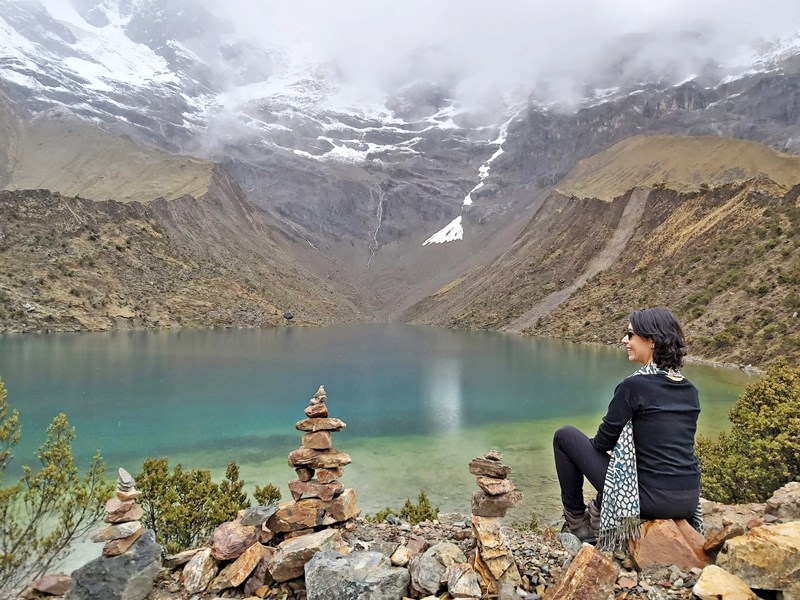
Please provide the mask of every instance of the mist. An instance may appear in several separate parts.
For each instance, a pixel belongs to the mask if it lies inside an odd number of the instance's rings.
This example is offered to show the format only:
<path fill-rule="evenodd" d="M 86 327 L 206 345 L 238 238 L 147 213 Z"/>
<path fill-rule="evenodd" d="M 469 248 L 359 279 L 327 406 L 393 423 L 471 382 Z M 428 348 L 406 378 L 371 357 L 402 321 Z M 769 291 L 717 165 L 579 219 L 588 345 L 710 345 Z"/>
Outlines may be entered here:
<path fill-rule="evenodd" d="M 622 85 L 649 72 L 664 72 L 677 81 L 713 67 L 721 74 L 745 71 L 752 63 L 755 48 L 798 33 L 800 5 L 796 0 L 768 0 L 758 3 L 742 0 L 669 0 L 659 3 L 644 3 L 631 0 L 571 0 L 543 2 L 450 0 L 384 3 L 371 0 L 309 0 L 292 3 L 251 0 L 204 0 L 211 11 L 232 21 L 241 33 L 264 44 L 288 48 L 287 60 L 301 60 L 331 67 L 345 85 L 367 92 L 387 92 L 418 81 L 445 82 L 461 102 L 477 102 L 505 95 L 533 93 L 548 101 L 569 102 L 583 95 L 587 87 Z"/>

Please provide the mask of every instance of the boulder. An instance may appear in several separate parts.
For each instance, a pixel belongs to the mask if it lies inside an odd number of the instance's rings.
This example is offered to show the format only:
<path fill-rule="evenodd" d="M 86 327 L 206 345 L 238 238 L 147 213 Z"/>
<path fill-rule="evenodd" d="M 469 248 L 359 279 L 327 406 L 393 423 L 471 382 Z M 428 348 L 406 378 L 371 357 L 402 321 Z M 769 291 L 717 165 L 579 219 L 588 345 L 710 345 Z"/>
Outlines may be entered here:
<path fill-rule="evenodd" d="M 410 559 L 408 567 L 411 577 L 411 587 L 420 594 L 437 594 L 442 585 L 447 583 L 446 571 L 451 565 L 466 562 L 466 558 L 461 550 L 454 544 L 450 542 L 440 542 L 429 548 L 423 553 L 414 555 Z"/>
<path fill-rule="evenodd" d="M 65 596 L 65 600 L 96 600 L 100 597 L 104 600 L 143 600 L 148 596 L 161 569 L 161 556 L 162 548 L 155 541 L 155 536 L 152 530 L 146 529 L 129 551 L 118 556 L 110 557 L 101 556 L 72 572 L 73 583 Z"/>
<path fill-rule="evenodd" d="M 275 581 L 280 582 L 287 581 L 303 575 L 305 565 L 316 553 L 326 551 L 347 552 L 348 548 L 339 531 L 334 529 L 327 529 L 321 531 L 300 536 L 286 540 L 279 545 L 268 566 L 269 573 Z"/>
<path fill-rule="evenodd" d="M 274 533 L 282 533 L 330 525 L 349 520 L 358 515 L 360 511 L 356 503 L 355 491 L 351 488 L 347 488 L 338 496 L 329 501 L 313 498 L 305 499 L 294 502 L 288 502 L 280 504 L 277 511 L 266 523 L 267 528 Z"/>
<path fill-rule="evenodd" d="M 406 596 L 410 579 L 409 573 L 406 569 L 393 567 L 386 556 L 377 552 L 356 552 L 346 555 L 335 552 L 319 552 L 305 566 L 306 595 L 308 600 L 338 600 L 342 598 L 350 598 L 362 600 L 400 600 Z"/>
<path fill-rule="evenodd" d="M 264 555 L 264 547 L 260 542 L 256 542 L 242 553 L 237 559 L 226 566 L 215 578 L 207 589 L 212 592 L 218 592 L 224 589 L 240 586 L 251 574 L 262 559 Z"/>
<path fill-rule="evenodd" d="M 793 596 L 800 599 L 800 530 L 800 520 L 789 523 L 758 527 L 751 530 L 745 535 L 727 540 L 717 558 L 716 564 L 720 567 L 744 580 L 749 587 L 756 589 L 782 591 L 785 598 Z"/>
<path fill-rule="evenodd" d="M 592 546 L 584 543 L 581 549 L 572 561 L 566 571 L 557 583 L 546 590 L 544 594 L 544 600 L 606 600 L 614 598 L 614 586 L 619 570 L 617 565 Z"/>
<path fill-rule="evenodd" d="M 792 521 L 800 521 L 800 482 L 789 482 L 775 492 L 767 502 L 764 511 L 766 515 L 774 516 L 778 522 L 784 523 Z"/>
<path fill-rule="evenodd" d="M 757 596 L 742 579 L 715 565 L 708 565 L 702 572 L 692 590 L 693 594 L 702 600 L 756 600 Z"/>
<path fill-rule="evenodd" d="M 703 548 L 705 540 L 686 520 L 652 520 L 641 523 L 639 539 L 629 541 L 628 548 L 632 559 L 638 570 L 658 566 L 674 565 L 687 572 L 693 568 L 704 568 L 708 562 L 708 556 Z"/>
<path fill-rule="evenodd" d="M 210 540 L 211 552 L 215 559 L 220 560 L 231 560 L 236 558 L 241 555 L 244 551 L 258 541 L 259 537 L 259 532 L 255 527 L 243 525 L 239 520 L 223 523 L 216 528 L 212 534 Z"/>
<path fill-rule="evenodd" d="M 211 548 L 205 548 L 196 553 L 186 564 L 183 571 L 183 584 L 185 589 L 191 594 L 196 594 L 205 591 L 218 572 L 219 563 L 212 555 Z"/>
<path fill-rule="evenodd" d="M 479 457 L 470 461 L 468 467 L 471 474 L 478 476 L 486 476 L 494 478 L 503 479 L 507 478 L 511 471 L 510 467 L 502 464 L 495 460 Z"/>

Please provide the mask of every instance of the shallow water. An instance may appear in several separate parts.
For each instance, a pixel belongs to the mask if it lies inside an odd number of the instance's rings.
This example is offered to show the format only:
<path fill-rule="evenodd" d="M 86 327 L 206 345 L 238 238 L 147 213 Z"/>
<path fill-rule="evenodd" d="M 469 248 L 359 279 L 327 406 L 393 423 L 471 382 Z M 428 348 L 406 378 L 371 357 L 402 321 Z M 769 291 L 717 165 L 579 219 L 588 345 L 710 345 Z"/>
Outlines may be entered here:
<path fill-rule="evenodd" d="M 73 452 L 82 467 L 99 448 L 112 472 L 120 465 L 136 475 L 146 456 L 169 456 L 171 466 L 180 461 L 186 468 L 208 468 L 220 478 L 228 461 L 236 460 L 249 487 L 273 481 L 289 499 L 286 483 L 295 476 L 285 458 L 301 441 L 293 423 L 304 418 L 303 409 L 320 384 L 326 385 L 330 414 L 347 422 L 347 429 L 334 435 L 334 446 L 352 456 L 342 481 L 356 490 L 362 512 L 374 512 L 386 506 L 398 507 L 424 489 L 441 511 L 469 512 L 471 493 L 477 488 L 466 467 L 470 459 L 490 449 L 500 450 L 526 500 L 509 514 L 512 519 L 527 520 L 533 511 L 548 520 L 557 514 L 559 502 L 551 449 L 552 431 L 568 422 L 593 435 L 617 382 L 635 368 L 619 348 L 596 347 L 493 333 L 383 324 L 339 326 L 319 329 L 223 330 L 0 336 L 0 371 L 9 393 L 9 403 L 20 410 L 24 437 L 15 454 L 15 465 L 29 464 L 51 418 L 64 411 L 78 432 Z M 690 365 L 683 371 L 701 391 L 700 431 L 711 435 L 727 427 L 727 412 L 749 379 L 740 371 Z"/>

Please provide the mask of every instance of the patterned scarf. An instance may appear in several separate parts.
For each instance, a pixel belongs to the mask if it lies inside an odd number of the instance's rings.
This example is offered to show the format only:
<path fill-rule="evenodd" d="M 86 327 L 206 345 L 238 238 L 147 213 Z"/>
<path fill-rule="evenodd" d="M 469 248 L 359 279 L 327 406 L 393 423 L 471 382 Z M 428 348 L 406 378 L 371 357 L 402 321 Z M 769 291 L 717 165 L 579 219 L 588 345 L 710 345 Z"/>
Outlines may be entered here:
<path fill-rule="evenodd" d="M 634 442 L 632 421 L 627 421 L 613 450 L 606 474 L 603 490 L 598 547 L 603 550 L 612 550 L 622 547 L 629 539 L 639 539 L 640 513 L 636 454 Z M 648 374 L 663 374 L 675 379 L 683 379 L 679 371 L 659 369 L 655 364 L 651 363 L 640 368 L 629 376 Z M 704 531 L 701 505 L 698 503 L 691 524 L 702 536 Z"/>

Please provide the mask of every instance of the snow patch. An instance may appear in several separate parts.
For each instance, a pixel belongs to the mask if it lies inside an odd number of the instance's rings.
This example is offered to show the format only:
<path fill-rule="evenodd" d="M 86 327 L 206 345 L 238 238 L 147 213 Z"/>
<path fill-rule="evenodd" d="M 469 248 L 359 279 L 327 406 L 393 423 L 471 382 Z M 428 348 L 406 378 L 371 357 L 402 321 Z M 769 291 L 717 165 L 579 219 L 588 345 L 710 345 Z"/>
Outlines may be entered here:
<path fill-rule="evenodd" d="M 422 243 L 424 246 L 431 244 L 439 244 L 463 239 L 462 215 L 460 215 L 445 227 Z"/>

